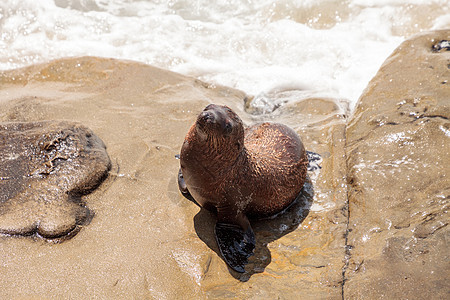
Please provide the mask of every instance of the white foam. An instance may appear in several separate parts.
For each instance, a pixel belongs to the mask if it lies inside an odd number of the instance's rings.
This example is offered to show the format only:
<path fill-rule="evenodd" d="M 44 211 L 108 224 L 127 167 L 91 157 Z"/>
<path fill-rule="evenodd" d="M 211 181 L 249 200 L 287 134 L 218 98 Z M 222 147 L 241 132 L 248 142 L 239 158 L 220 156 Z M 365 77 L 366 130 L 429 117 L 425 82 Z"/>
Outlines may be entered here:
<path fill-rule="evenodd" d="M 420 19 L 419 10 L 410 7 L 439 8 L 433 21 L 418 22 L 412 32 L 450 27 L 449 9 L 444 0 L 421 1 L 417 0 L 350 0 L 346 6 L 337 0 L 280 1 L 268 0 L 253 1 L 241 0 L 199 1 L 177 0 L 167 1 L 93 0 L 21 0 L 7 0 L 0 3 L 0 69 L 10 69 L 67 56 L 91 55 L 135 60 L 197 77 L 204 80 L 241 89 L 252 95 L 292 89 L 307 91 L 309 95 L 328 96 L 348 100 L 352 108 L 362 91 L 386 58 L 405 37 L 396 35 L 392 30 L 410 24 L 405 21 Z"/>

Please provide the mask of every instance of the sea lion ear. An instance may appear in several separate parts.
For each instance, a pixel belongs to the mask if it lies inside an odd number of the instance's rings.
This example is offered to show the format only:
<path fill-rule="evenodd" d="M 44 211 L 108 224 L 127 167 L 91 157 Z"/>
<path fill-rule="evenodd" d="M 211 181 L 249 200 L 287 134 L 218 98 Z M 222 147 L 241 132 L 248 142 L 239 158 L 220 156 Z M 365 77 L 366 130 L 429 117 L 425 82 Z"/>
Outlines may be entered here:
<path fill-rule="evenodd" d="M 215 226 L 215 237 L 221 254 L 228 266 L 235 271 L 241 273 L 245 273 L 245 266 L 248 262 L 248 258 L 252 255 L 255 247 L 255 237 L 252 229 L 249 225 L 245 232 L 239 225 L 218 222 Z"/>

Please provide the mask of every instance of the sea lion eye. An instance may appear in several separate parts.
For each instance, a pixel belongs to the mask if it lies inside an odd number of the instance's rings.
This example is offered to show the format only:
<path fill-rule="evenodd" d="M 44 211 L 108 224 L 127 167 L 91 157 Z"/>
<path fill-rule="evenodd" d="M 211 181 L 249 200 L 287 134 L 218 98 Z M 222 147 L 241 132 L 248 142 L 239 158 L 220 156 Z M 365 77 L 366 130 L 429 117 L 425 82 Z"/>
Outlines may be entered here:
<path fill-rule="evenodd" d="M 228 134 L 232 132 L 232 124 L 230 122 L 226 122 L 224 126 L 224 128 L 225 134 L 226 132 Z"/>

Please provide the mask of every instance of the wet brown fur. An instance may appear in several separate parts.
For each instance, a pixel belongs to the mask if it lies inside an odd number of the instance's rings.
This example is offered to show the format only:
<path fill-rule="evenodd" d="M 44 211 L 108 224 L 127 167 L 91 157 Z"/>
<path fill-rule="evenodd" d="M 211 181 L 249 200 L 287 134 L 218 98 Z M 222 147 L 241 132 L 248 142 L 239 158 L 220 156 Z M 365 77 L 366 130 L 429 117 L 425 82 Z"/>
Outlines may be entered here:
<path fill-rule="evenodd" d="M 306 152 L 300 139 L 296 132 L 284 125 L 276 123 L 263 123 L 254 125 L 244 130 L 241 119 L 227 107 L 213 105 L 206 107 L 217 115 L 219 119 L 217 123 L 205 123 L 200 114 L 196 123 L 190 128 L 181 150 L 181 168 L 188 190 L 196 201 L 203 207 L 212 211 L 218 211 L 219 222 L 235 223 L 245 227 L 239 219 L 239 215 L 243 214 L 250 217 L 262 217 L 272 215 L 284 209 L 297 197 L 303 186 L 307 170 L 307 161 Z M 224 134 L 221 125 L 228 121 L 232 128 L 231 132 Z"/>

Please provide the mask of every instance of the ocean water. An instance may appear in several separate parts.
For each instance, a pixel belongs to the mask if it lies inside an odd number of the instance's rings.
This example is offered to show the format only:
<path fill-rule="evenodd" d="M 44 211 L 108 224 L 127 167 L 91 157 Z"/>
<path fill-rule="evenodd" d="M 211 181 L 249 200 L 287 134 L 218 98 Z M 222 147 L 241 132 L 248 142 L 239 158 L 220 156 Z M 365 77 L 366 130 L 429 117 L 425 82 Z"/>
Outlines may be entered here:
<path fill-rule="evenodd" d="M 343 105 L 352 108 L 363 90 L 387 57 L 404 39 L 416 33 L 432 29 L 450 28 L 450 6 L 447 0 L 222 0 L 215 1 L 203 0 L 136 1 L 127 0 L 1 0 L 0 5 L 0 70 L 12 69 L 63 57 L 90 55 L 135 60 L 195 77 L 208 82 L 225 85 L 240 89 L 251 95 L 270 101 L 280 93 L 292 90 L 291 97 L 334 97 Z"/>

